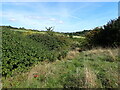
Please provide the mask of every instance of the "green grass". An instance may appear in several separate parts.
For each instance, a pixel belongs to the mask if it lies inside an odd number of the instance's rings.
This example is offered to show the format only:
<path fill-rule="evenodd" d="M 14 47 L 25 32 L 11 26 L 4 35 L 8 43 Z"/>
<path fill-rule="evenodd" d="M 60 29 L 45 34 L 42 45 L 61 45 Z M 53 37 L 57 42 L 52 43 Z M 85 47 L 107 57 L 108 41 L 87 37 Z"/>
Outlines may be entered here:
<path fill-rule="evenodd" d="M 43 62 L 35 66 L 27 73 L 22 73 L 19 75 L 5 79 L 3 77 L 3 87 L 8 88 L 23 88 L 21 87 L 28 88 L 118 88 L 118 61 L 119 63 L 118 53 L 119 49 L 102 49 L 98 48 L 100 49 L 93 49 L 88 51 L 84 51 L 82 52 L 72 60 L 67 60 L 67 58 L 61 61 L 58 60 L 54 62 Z M 36 78 L 34 78 L 33 74 L 35 74 L 40 75 Z"/>

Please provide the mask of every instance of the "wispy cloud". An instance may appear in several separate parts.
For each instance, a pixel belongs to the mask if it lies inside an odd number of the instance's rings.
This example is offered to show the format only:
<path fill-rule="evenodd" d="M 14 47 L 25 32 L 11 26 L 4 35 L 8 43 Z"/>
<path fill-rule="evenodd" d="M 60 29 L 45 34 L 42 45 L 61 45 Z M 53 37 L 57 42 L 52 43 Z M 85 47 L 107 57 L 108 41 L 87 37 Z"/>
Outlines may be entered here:
<path fill-rule="evenodd" d="M 18 21 L 14 18 L 11 18 L 8 20 L 13 22 Z"/>
<path fill-rule="evenodd" d="M 52 21 L 56 21 L 56 19 L 55 18 L 51 18 L 48 20 Z"/>
<path fill-rule="evenodd" d="M 63 21 L 60 20 L 59 23 L 62 24 L 63 24 Z"/>
<path fill-rule="evenodd" d="M 24 18 L 30 19 L 34 19 L 39 20 L 37 19 L 41 20 L 40 19 L 44 20 L 49 19 L 47 17 L 39 16 L 28 15 L 24 15 Z"/>
<path fill-rule="evenodd" d="M 80 30 L 89 29 L 95 27 L 95 26 L 105 24 L 108 20 L 113 18 L 114 19 L 117 15 L 117 11 L 116 7 L 117 3 L 82 3 L 73 3 L 75 2 L 67 3 L 69 2 L 63 3 L 55 3 L 57 2 L 51 3 L 40 3 L 42 2 L 34 3 L 26 3 L 22 2 L 20 3 L 16 2 L 18 3 L 4 3 L 3 8 L 4 6 L 2 13 L 4 15 L 0 15 L 1 18 L 3 18 L 3 24 L 11 25 L 34 29 L 38 29 L 43 30 L 45 27 L 54 26 L 57 31 L 67 32 L 67 31 L 71 32 L 76 30 Z"/>
<path fill-rule="evenodd" d="M 64 21 L 60 20 L 54 18 L 50 18 L 49 20 L 55 22 L 56 23 L 63 24 L 63 22 Z"/>
<path fill-rule="evenodd" d="M 63 21 L 55 18 L 52 18 L 40 16 L 34 16 L 30 15 L 28 16 L 24 16 L 24 18 L 29 19 L 40 20 L 49 21 L 60 24 L 63 24 Z"/>

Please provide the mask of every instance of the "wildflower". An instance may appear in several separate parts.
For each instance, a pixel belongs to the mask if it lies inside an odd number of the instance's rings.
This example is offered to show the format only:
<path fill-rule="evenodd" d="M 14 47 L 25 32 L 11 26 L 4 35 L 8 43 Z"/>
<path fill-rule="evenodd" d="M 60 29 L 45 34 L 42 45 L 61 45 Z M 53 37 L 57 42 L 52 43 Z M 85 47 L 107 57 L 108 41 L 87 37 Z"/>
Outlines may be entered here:
<path fill-rule="evenodd" d="M 35 78 L 39 77 L 39 75 L 34 75 L 34 79 Z"/>

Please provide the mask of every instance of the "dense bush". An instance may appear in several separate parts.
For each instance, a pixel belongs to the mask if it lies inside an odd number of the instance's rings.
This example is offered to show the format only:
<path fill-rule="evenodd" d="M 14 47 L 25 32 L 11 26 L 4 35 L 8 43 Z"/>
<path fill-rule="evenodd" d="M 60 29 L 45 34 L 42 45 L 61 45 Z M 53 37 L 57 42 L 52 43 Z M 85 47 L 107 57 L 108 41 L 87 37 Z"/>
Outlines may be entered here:
<path fill-rule="evenodd" d="M 34 34 L 27 36 L 35 41 L 39 42 L 46 46 L 49 50 L 60 50 L 62 48 L 70 45 L 70 40 L 63 36 L 59 36 L 53 35 L 55 36 L 51 35 L 53 36 L 50 35 L 44 34 Z"/>
<path fill-rule="evenodd" d="M 49 61 L 53 61 L 57 59 L 59 59 L 59 57 L 66 57 L 62 53 L 67 51 L 69 46 L 68 43 L 67 39 L 63 37 L 53 37 L 46 35 L 34 34 L 32 35 L 28 33 L 28 35 L 23 32 L 14 31 L 12 30 L 8 27 L 2 27 L 2 75 L 5 76 L 15 75 L 15 73 L 23 72 L 27 70 L 33 65 L 41 61 L 47 60 Z"/>
<path fill-rule="evenodd" d="M 71 48 L 71 49 L 80 48 L 81 51 L 88 49 L 88 43 L 86 39 L 87 38 L 72 38 L 74 42 L 72 43 Z"/>
<path fill-rule="evenodd" d="M 113 20 L 112 20 L 102 27 L 98 28 L 98 27 L 92 30 L 86 34 L 86 37 L 89 43 L 94 46 L 101 46 L 106 47 L 110 46 L 108 47 L 115 46 L 120 46 L 120 17 L 117 18 L 119 19 Z"/>

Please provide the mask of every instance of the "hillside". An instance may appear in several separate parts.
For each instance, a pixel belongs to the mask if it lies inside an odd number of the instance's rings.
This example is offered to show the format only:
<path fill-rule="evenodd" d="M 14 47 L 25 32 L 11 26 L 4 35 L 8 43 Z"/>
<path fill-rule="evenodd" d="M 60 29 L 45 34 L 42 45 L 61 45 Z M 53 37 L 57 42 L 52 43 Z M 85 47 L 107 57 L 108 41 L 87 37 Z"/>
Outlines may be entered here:
<path fill-rule="evenodd" d="M 74 33 L 63 33 L 55 32 L 50 30 L 46 31 L 40 31 L 22 28 L 17 28 L 9 26 L 1 26 L 0 30 L 2 30 L 2 78 L 3 88 L 58 88 L 118 88 L 118 87 L 120 83 L 118 79 L 118 64 L 120 60 L 120 54 L 119 56 L 120 48 L 119 34 L 120 32 L 120 24 L 117 23 L 120 21 L 120 18 L 118 18 L 101 27 L 97 27 L 92 30 L 88 31 L 78 32 Z"/>
<path fill-rule="evenodd" d="M 68 38 L 61 36 L 57 37 L 59 36 L 53 35 L 55 36 L 50 36 L 46 34 L 45 35 L 40 33 L 40 34 L 38 33 L 25 30 L 14 30 L 10 28 L 4 27 L 2 29 L 2 39 L 3 37 L 2 44 L 2 51 L 3 53 L 2 58 L 3 56 L 2 65 L 3 65 L 2 70 L 2 75 L 5 76 L 14 75 L 14 72 L 21 72 L 25 71 L 31 66 L 41 61 L 47 60 L 49 61 L 53 61 L 59 59 L 64 58 L 69 49 L 68 49 L 70 45 L 70 40 Z"/>

